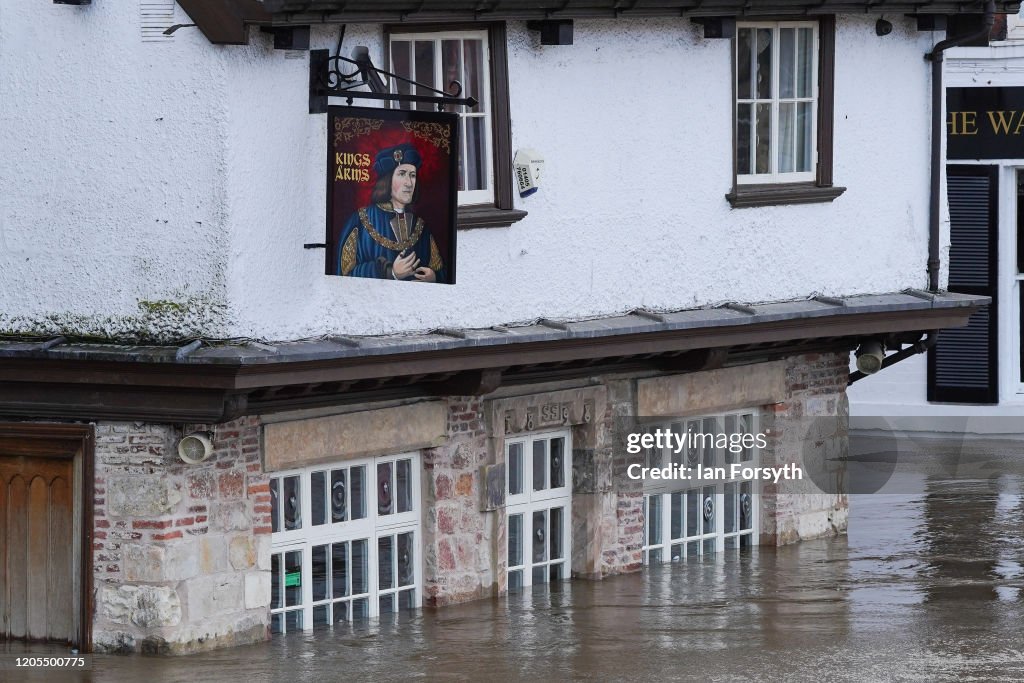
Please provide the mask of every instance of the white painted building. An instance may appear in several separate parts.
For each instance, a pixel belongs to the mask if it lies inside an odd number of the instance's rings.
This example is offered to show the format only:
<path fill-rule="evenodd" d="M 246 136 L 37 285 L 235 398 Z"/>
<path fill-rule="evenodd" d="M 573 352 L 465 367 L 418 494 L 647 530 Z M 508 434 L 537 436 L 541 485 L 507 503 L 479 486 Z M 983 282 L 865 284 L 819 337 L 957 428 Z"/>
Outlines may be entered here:
<path fill-rule="evenodd" d="M 0 490 L 11 502 L 0 529 L 6 535 L 11 601 L 0 605 L 1 636 L 64 640 L 107 651 L 186 652 L 415 607 L 487 597 L 570 577 L 594 579 L 663 562 L 844 532 L 846 495 L 795 482 L 759 493 L 737 479 L 682 490 L 624 486 L 618 439 L 625 423 L 678 432 L 698 427 L 730 435 L 776 430 L 757 457 L 718 446 L 686 455 L 689 463 L 822 464 L 845 451 L 849 351 L 875 338 L 915 341 L 930 330 L 964 324 L 985 299 L 941 292 L 927 298 L 904 292 L 928 287 L 930 67 L 922 57 L 942 35 L 918 31 L 910 2 L 862 3 L 724 2 L 576 0 L 390 0 L 310 3 L 304 0 L 96 1 L 80 6 L 13 0 L 0 7 L 0 227 L 0 416 Z M 456 285 L 396 283 L 398 247 L 374 279 L 329 275 L 334 236 L 326 233 L 328 128 L 309 91 L 316 50 L 345 55 L 361 44 L 378 67 L 458 57 L 483 144 L 461 151 Z M 545 160 L 538 193 L 519 198 L 513 185 L 512 157 L 527 148 Z M 979 8 L 934 1 L 928 13 L 970 14 Z M 71 607 L 49 613 L 36 608 L 47 589 Z M 831 421 L 805 442 L 808 417 Z M 438 79 L 442 69 L 414 69 L 408 76 Z M 39 509 L 62 523 L 40 526 Z M 394 198 L 374 205 L 395 214 Z"/>
<path fill-rule="evenodd" d="M 969 383 L 987 396 L 958 398 L 933 394 L 934 384 L 926 355 L 912 357 L 850 387 L 851 414 L 856 424 L 868 428 L 890 426 L 917 431 L 963 431 L 985 435 L 1021 436 L 1024 432 L 1024 376 L 1022 372 L 1022 289 L 1024 262 L 1018 262 L 1018 252 L 1024 241 L 1018 204 L 1022 186 L 1018 175 L 1024 163 L 1024 151 L 1014 147 L 1012 129 L 1001 154 L 986 154 L 979 148 L 976 153 L 955 151 L 946 155 L 947 137 L 943 141 L 943 155 L 950 165 L 949 175 L 961 178 L 972 172 L 991 172 L 993 183 L 984 190 L 993 202 L 991 220 L 994 239 L 964 237 L 966 268 L 976 269 L 970 245 L 992 256 L 990 294 L 996 298 L 991 317 L 977 321 L 973 352 L 976 357 L 990 356 L 989 361 L 965 368 Z M 952 47 L 946 54 L 944 85 L 948 93 L 972 89 L 989 89 L 990 93 L 1024 86 L 1024 25 L 1018 15 L 1008 15 L 1002 40 L 993 40 L 988 47 Z M 955 114 L 947 110 L 965 108 L 951 104 L 943 114 L 947 133 L 953 132 Z M 971 206 L 971 198 L 959 200 L 955 192 L 948 199 L 954 206 Z M 977 112 L 985 127 L 991 126 L 984 112 Z M 1012 108 L 1008 102 L 998 107 L 1008 115 Z M 964 134 L 958 137 L 969 145 L 972 138 Z M 952 282 L 948 289 L 965 291 Z"/>

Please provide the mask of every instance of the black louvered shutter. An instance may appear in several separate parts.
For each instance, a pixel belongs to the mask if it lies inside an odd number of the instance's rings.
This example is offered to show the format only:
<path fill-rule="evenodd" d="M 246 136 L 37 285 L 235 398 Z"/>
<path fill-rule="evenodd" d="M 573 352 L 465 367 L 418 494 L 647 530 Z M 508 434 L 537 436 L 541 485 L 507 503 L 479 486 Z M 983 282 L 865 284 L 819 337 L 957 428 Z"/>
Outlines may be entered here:
<path fill-rule="evenodd" d="M 949 165 L 947 169 L 947 178 L 951 239 L 948 289 L 954 292 L 992 297 L 993 303 L 971 316 L 967 327 L 946 329 L 939 332 L 937 342 L 929 354 L 928 401 L 967 403 L 998 403 L 996 294 L 997 284 L 997 170 L 996 166 L 975 166 Z"/>

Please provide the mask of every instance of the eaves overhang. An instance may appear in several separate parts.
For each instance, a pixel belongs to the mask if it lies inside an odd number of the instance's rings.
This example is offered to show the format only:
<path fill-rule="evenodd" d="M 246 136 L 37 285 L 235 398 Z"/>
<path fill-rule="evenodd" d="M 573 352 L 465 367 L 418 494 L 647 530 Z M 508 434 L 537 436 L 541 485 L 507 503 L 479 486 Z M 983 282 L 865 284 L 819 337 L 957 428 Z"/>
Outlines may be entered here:
<path fill-rule="evenodd" d="M 521 326 L 444 330 L 418 334 L 328 338 L 277 344 L 192 344 L 187 354 L 180 347 L 0 340 L 0 415 L 23 418 L 100 419 L 138 419 L 171 422 L 218 422 L 238 416 L 384 399 L 422 396 L 486 394 L 500 384 L 526 384 L 548 378 L 578 377 L 617 371 L 689 372 L 727 364 L 742 364 L 820 349 L 849 349 L 866 337 L 902 335 L 908 339 L 926 331 L 966 325 L 971 314 L 990 302 L 989 298 L 948 293 L 934 295 L 918 292 L 719 307 L 660 313 L 644 311 L 574 322 L 541 321 Z"/>
<path fill-rule="evenodd" d="M 453 23 L 510 20 L 616 19 L 659 17 L 724 17 L 807 16 L 850 13 L 923 14 L 982 14 L 984 2 L 956 2 L 945 0 L 566 0 L 262 0 L 177 0 L 179 4 L 211 42 L 219 44 L 245 44 L 248 39 L 248 25 L 289 26 L 333 23 Z M 1020 3 L 1003 0 L 996 3 L 996 12 L 1017 14 Z"/>
<path fill-rule="evenodd" d="M 615 18 L 680 16 L 704 17 L 719 16 L 762 16 L 858 13 L 934 13 L 943 14 L 982 13 L 984 2 L 955 2 L 942 0 L 743 0 L 263 0 L 263 7 L 277 21 L 296 21 L 299 15 L 311 20 L 379 21 L 534 19 Z M 997 11 L 1016 12 L 1019 6 L 1017 2 L 997 2 Z"/>

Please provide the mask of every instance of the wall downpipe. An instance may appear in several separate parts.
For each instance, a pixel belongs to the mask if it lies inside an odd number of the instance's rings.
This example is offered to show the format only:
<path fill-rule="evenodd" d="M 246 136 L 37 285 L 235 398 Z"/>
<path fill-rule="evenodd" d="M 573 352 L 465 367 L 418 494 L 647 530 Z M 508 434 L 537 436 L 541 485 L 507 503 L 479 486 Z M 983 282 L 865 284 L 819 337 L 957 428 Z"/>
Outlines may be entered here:
<path fill-rule="evenodd" d="M 934 46 L 931 52 L 925 55 L 925 59 L 932 63 L 932 77 L 931 108 L 932 123 L 931 130 L 931 179 L 929 222 L 929 254 L 927 266 L 930 292 L 939 292 L 940 250 L 940 207 L 941 175 L 944 169 L 944 161 L 942 157 L 943 123 L 942 115 L 943 107 L 943 56 L 945 50 L 990 35 L 994 23 L 996 7 L 995 0 L 986 0 L 984 10 L 983 27 L 972 33 L 945 39 Z"/>

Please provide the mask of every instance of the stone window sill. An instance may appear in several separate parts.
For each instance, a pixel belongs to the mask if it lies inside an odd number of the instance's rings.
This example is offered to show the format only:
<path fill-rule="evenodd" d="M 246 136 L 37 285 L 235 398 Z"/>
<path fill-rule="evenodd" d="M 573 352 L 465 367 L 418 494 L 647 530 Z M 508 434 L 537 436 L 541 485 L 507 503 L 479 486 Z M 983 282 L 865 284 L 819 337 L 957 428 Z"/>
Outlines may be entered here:
<path fill-rule="evenodd" d="M 527 216 L 527 211 L 511 209 L 500 209 L 492 205 L 478 205 L 474 206 L 458 207 L 457 226 L 459 230 L 465 230 L 482 228 L 507 227 Z"/>
<path fill-rule="evenodd" d="M 740 208 L 779 205 L 831 202 L 845 192 L 846 187 L 826 186 L 819 186 L 812 183 L 786 183 L 788 184 L 754 185 L 737 185 L 733 191 L 725 195 L 733 208 Z"/>

